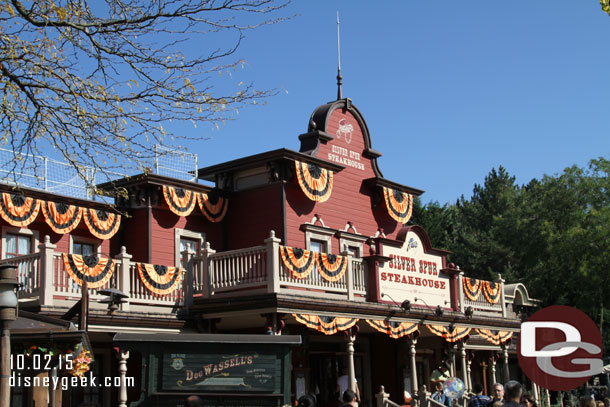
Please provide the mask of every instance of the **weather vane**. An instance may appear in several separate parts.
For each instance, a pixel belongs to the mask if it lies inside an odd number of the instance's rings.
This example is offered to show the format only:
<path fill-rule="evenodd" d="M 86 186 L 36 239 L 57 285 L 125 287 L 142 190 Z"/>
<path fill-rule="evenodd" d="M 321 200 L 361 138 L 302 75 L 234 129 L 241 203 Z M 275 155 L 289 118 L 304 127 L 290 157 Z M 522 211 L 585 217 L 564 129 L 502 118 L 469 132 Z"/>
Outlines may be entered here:
<path fill-rule="evenodd" d="M 341 71 L 340 50 L 340 26 L 339 13 L 337 10 L 337 34 L 338 56 L 338 64 L 337 85 L 338 85 L 337 100 L 343 99 L 342 98 L 342 78 Z"/>

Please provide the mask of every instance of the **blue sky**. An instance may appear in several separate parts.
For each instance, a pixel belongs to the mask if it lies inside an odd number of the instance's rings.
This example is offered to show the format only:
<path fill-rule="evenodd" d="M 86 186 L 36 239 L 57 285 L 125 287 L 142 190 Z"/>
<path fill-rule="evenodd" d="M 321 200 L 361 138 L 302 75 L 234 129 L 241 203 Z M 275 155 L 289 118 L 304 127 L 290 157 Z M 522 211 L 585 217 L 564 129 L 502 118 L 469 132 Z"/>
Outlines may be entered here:
<path fill-rule="evenodd" d="M 503 165 L 521 184 L 548 174 L 554 174 L 573 164 L 584 166 L 590 159 L 610 154 L 610 124 L 609 117 L 610 17 L 603 13 L 597 0 L 586 1 L 560 0 L 495 2 L 487 0 L 454 2 L 408 1 L 365 2 L 357 1 L 295 1 L 284 11 L 286 15 L 299 14 L 291 20 L 248 33 L 239 54 L 247 63 L 230 81 L 253 81 L 258 88 L 275 88 L 279 93 L 264 106 L 240 110 L 237 120 L 219 127 L 184 128 L 211 139 L 185 146 L 198 155 L 201 167 L 281 147 L 299 149 L 298 135 L 306 131 L 309 117 L 316 106 L 336 99 L 336 10 L 341 15 L 341 48 L 344 97 L 350 97 L 367 120 L 374 148 L 383 153 L 379 163 L 385 178 L 425 190 L 423 201 L 452 202 L 461 195 L 470 196 L 474 183 L 481 183 L 491 168 Z"/>

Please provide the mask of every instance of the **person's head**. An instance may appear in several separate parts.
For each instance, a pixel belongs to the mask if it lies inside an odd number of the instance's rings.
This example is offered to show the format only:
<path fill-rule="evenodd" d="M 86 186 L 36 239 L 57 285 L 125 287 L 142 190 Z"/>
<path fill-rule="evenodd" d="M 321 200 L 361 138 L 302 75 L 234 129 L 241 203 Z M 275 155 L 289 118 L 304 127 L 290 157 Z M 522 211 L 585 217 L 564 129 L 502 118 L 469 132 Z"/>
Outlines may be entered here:
<path fill-rule="evenodd" d="M 314 396 L 308 394 L 303 396 L 299 398 L 298 403 L 298 407 L 315 407 L 316 405 L 316 401 Z"/>
<path fill-rule="evenodd" d="M 498 383 L 495 383 L 492 388 L 492 396 L 494 400 L 503 400 L 504 398 L 504 394 L 505 390 L 503 385 Z"/>
<path fill-rule="evenodd" d="M 504 397 L 506 401 L 513 401 L 519 403 L 521 398 L 522 392 L 522 387 L 520 383 L 514 380 L 509 380 L 504 386 Z"/>
<path fill-rule="evenodd" d="M 596 407 L 596 404 L 594 399 L 589 396 L 581 396 L 579 400 L 579 407 Z"/>
<path fill-rule="evenodd" d="M 443 382 L 439 381 L 437 381 L 433 383 L 433 389 L 438 392 L 442 392 L 443 388 Z"/>
<path fill-rule="evenodd" d="M 610 407 L 610 398 L 606 397 L 603 399 L 604 405 L 606 407 Z"/>
<path fill-rule="evenodd" d="M 528 394 L 524 394 L 521 398 L 521 404 L 525 407 L 537 407 L 537 404 L 534 399 L 532 395 Z"/>
<path fill-rule="evenodd" d="M 602 400 L 598 400 L 597 402 L 596 400 L 597 407 L 605 407 L 604 402 Z"/>
<path fill-rule="evenodd" d="M 483 388 L 482 384 L 478 383 L 475 383 L 473 387 L 473 393 L 477 394 L 478 395 L 482 394 L 483 390 Z"/>
<path fill-rule="evenodd" d="M 342 397 L 342 401 L 345 403 L 349 404 L 353 404 L 356 400 L 357 397 L 356 393 L 352 390 L 351 389 L 347 389 L 343 394 Z"/>
<path fill-rule="evenodd" d="M 189 396 L 186 400 L 186 402 L 185 407 L 204 407 L 204 404 L 202 399 L 198 396 Z"/>

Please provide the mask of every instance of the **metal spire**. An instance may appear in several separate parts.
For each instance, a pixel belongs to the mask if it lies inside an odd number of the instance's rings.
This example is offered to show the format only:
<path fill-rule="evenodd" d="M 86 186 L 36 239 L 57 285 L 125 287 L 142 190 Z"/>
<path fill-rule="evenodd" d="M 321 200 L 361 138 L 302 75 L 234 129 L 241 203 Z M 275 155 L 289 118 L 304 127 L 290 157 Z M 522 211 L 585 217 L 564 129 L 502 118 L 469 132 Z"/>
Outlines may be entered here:
<path fill-rule="evenodd" d="M 342 98 L 342 79 L 341 70 L 340 49 L 340 29 L 339 31 L 340 26 L 339 13 L 337 10 L 337 33 L 338 55 L 338 66 L 337 83 L 338 87 L 337 96 L 337 100 L 343 99 Z"/>

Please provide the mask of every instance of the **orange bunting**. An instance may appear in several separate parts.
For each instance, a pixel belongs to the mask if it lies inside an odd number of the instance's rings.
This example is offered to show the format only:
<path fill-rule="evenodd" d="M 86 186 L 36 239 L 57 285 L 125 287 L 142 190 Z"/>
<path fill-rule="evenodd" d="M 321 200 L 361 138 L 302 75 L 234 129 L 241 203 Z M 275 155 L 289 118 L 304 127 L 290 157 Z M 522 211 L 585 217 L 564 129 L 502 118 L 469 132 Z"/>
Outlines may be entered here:
<path fill-rule="evenodd" d="M 318 271 L 323 278 L 329 282 L 333 282 L 338 280 L 342 278 L 345 273 L 347 269 L 347 256 L 341 256 L 337 255 L 322 253 L 317 253 L 316 259 L 318 267 Z"/>
<path fill-rule="evenodd" d="M 120 226 L 121 215 L 101 210 L 89 208 L 83 208 L 83 214 L 84 220 L 91 234 L 102 240 L 110 239 L 118 230 Z"/>
<path fill-rule="evenodd" d="M 17 227 L 23 227 L 32 223 L 35 219 L 40 209 L 40 202 L 37 198 L 26 197 L 20 194 L 2 193 L 2 199 L 0 199 L 0 216 L 11 225 Z"/>
<path fill-rule="evenodd" d="M 513 332 L 509 331 L 498 331 L 487 329 L 481 329 L 475 328 L 478 334 L 489 342 L 495 345 L 498 345 L 507 341 L 513 336 Z"/>
<path fill-rule="evenodd" d="M 397 339 L 401 338 L 414 332 L 418 330 L 418 323 L 402 322 L 398 322 L 382 320 L 365 320 L 369 325 L 378 331 L 386 334 L 392 338 Z"/>
<path fill-rule="evenodd" d="M 438 336 L 443 337 L 446 341 L 451 342 L 455 342 L 467 336 L 470 332 L 472 328 L 460 327 L 456 327 L 451 325 L 447 326 L 428 324 L 426 324 L 427 328 L 434 334 Z"/>
<path fill-rule="evenodd" d="M 302 190 L 310 200 L 318 202 L 324 202 L 329 199 L 332 191 L 333 181 L 333 172 L 330 170 L 322 168 L 316 164 L 306 163 L 295 161 L 296 172 L 298 182 Z"/>
<path fill-rule="evenodd" d="M 284 246 L 280 246 L 280 252 L 284 266 L 289 270 L 293 277 L 300 279 L 306 278 L 312 271 L 316 262 L 316 252 L 297 248 L 293 248 Z"/>
<path fill-rule="evenodd" d="M 177 187 L 167 186 L 163 185 L 163 194 L 166 202 L 170 210 L 175 214 L 179 216 L 189 216 L 195 207 L 195 193 L 189 190 Z"/>
<path fill-rule="evenodd" d="M 213 190 L 209 194 L 203 193 L 197 193 L 197 202 L 199 207 L 201 211 L 208 220 L 215 223 L 222 221 L 227 211 L 228 207 L 228 199 L 221 197 L 218 192 Z"/>
<path fill-rule="evenodd" d="M 404 224 L 408 222 L 411 217 L 413 208 L 413 195 L 394 189 L 383 187 L 384 196 L 388 212 L 391 217 L 398 222 Z"/>
<path fill-rule="evenodd" d="M 46 222 L 50 226 L 52 230 L 59 234 L 65 234 L 70 232 L 78 226 L 82 216 L 82 208 L 74 205 L 70 205 L 63 202 L 42 201 L 41 206 L 42 212 Z"/>
<path fill-rule="evenodd" d="M 161 266 L 143 263 L 137 263 L 137 267 L 140 278 L 143 284 L 152 292 L 161 296 L 167 295 L 174 291 L 178 287 L 182 273 L 182 269 L 174 267 Z"/>
<path fill-rule="evenodd" d="M 482 281 L 477 279 L 464 277 L 463 280 L 463 289 L 466 296 L 470 301 L 476 301 L 481 293 L 482 287 Z"/>
<path fill-rule="evenodd" d="M 88 288 L 99 288 L 106 284 L 113 274 L 115 267 L 115 261 L 107 258 L 101 258 L 95 255 L 87 256 L 68 254 L 63 253 L 62 256 L 64 266 L 70 277 L 81 287 L 83 283 L 83 280 L 87 281 Z"/>
<path fill-rule="evenodd" d="M 491 304 L 495 304 L 499 302 L 502 286 L 500 283 L 498 283 L 491 281 L 484 281 L 482 289 L 485 297 L 487 301 Z"/>
<path fill-rule="evenodd" d="M 358 322 L 358 318 L 332 317 L 302 314 L 291 314 L 295 317 L 296 321 L 301 323 L 312 329 L 314 329 L 327 335 L 332 335 L 339 331 L 344 331 L 350 329 Z"/>

